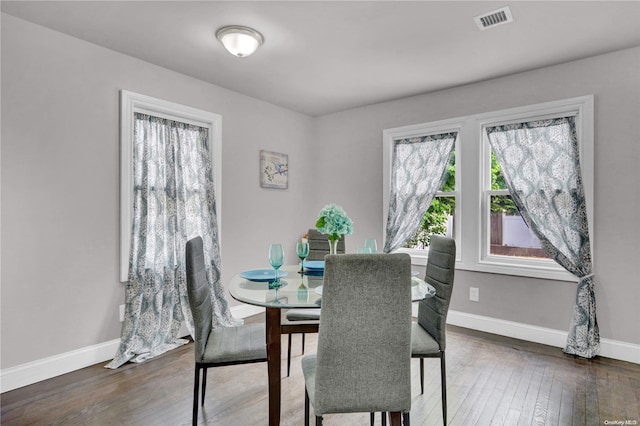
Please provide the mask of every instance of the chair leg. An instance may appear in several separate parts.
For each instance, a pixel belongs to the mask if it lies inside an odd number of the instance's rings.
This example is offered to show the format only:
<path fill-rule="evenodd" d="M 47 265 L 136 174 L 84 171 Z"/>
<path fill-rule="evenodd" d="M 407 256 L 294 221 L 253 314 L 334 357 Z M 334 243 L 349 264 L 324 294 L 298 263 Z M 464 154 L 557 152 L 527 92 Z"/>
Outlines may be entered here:
<path fill-rule="evenodd" d="M 443 421 L 445 426 L 447 425 L 447 413 L 446 390 L 446 378 L 445 357 L 445 353 L 443 350 L 441 353 L 441 377 L 442 399 Z"/>
<path fill-rule="evenodd" d="M 291 333 L 289 334 L 288 335 L 288 340 L 287 359 L 287 376 L 288 378 L 290 374 L 291 356 L 292 336 L 292 334 Z"/>
<path fill-rule="evenodd" d="M 390 422 L 391 426 L 401 426 L 401 412 L 397 412 L 391 412 L 390 415 Z"/>
<path fill-rule="evenodd" d="M 308 392 L 305 385 L 305 422 L 305 426 L 309 426 L 309 397 Z"/>
<path fill-rule="evenodd" d="M 421 390 L 421 394 L 424 394 L 424 358 L 420 358 L 420 378 Z"/>
<path fill-rule="evenodd" d="M 322 426 L 323 422 L 323 417 L 321 416 L 316 416 L 316 426 Z"/>
<path fill-rule="evenodd" d="M 403 426 L 409 426 L 410 424 L 410 419 L 409 412 L 402 412 L 402 422 Z M 385 412 L 381 412 L 381 422 L 382 426 L 386 426 L 387 420 L 387 413 Z M 373 413 L 370 413 L 370 426 L 374 426 L 375 420 L 375 413 L 371 412 Z"/>
<path fill-rule="evenodd" d="M 305 350 L 305 333 L 302 333 L 302 354 L 304 354 Z"/>
<path fill-rule="evenodd" d="M 204 406 L 205 397 L 207 378 L 207 372 L 208 370 L 205 366 L 203 369 L 202 380 L 202 384 L 201 401 L 201 405 Z"/>
<path fill-rule="evenodd" d="M 194 388 L 193 406 L 192 419 L 192 425 L 195 426 L 197 425 L 198 413 L 198 405 L 199 387 L 200 369 L 197 363 L 195 367 Z"/>

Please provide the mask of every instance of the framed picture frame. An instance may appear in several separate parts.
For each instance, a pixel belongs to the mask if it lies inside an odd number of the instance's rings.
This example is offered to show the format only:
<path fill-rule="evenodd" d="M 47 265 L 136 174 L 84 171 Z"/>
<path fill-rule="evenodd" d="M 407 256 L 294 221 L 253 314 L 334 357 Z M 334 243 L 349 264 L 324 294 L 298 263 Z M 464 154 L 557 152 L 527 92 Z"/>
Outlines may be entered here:
<path fill-rule="evenodd" d="M 287 189 L 288 187 L 288 155 L 286 154 L 262 150 L 260 152 L 260 186 L 264 188 Z"/>

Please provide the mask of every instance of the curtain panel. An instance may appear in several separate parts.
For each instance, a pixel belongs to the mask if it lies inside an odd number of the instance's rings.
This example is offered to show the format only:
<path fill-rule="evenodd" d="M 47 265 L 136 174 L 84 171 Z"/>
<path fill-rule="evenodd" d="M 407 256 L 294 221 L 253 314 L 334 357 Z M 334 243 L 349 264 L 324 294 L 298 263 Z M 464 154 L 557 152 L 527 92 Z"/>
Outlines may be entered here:
<path fill-rule="evenodd" d="M 429 208 L 436 193 L 442 186 L 446 178 L 447 165 L 457 136 L 457 132 L 452 132 L 441 134 L 395 140 L 393 144 L 392 174 L 390 189 L 389 205 L 384 252 L 389 253 L 403 246 L 419 229 L 423 216 Z"/>
<path fill-rule="evenodd" d="M 565 352 L 587 358 L 595 357 L 599 349 L 599 331 L 596 316 L 596 309 L 586 202 L 584 194 L 580 167 L 579 148 L 574 116 L 491 127 L 485 129 L 493 150 L 499 163 L 509 191 L 525 222 L 538 239 L 547 254 L 568 271 L 579 278 L 576 300 L 572 316 Z"/>
<path fill-rule="evenodd" d="M 120 346 L 114 358 L 106 367 L 116 368 L 128 361 L 141 362 L 186 343 L 178 334 L 182 323 L 186 324 L 188 330 L 193 336 L 193 322 L 186 292 L 185 242 L 198 235 L 203 237 L 207 277 L 211 286 L 214 317 L 214 327 L 237 325 L 243 322 L 232 317 L 220 279 L 220 253 L 216 214 L 216 205 L 208 133 L 208 129 L 167 119 L 136 113 L 134 121 L 134 183 L 133 224 L 128 277 L 125 298 L 125 315 Z"/>

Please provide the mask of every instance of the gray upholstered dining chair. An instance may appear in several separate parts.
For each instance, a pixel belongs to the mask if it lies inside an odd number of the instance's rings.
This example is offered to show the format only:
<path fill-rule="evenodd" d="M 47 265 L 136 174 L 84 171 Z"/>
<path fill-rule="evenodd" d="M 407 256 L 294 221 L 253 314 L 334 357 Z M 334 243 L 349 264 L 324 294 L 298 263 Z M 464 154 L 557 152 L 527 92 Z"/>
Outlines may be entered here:
<path fill-rule="evenodd" d="M 329 245 L 327 235 L 321 233 L 316 229 L 312 228 L 308 230 L 307 238 L 309 245 L 309 254 L 306 260 L 324 260 L 325 255 L 329 254 Z M 345 253 L 345 239 L 343 235 L 338 242 L 337 249 L 337 254 Z"/>
<path fill-rule="evenodd" d="M 419 302 L 417 322 L 412 324 L 412 358 L 420 358 L 420 373 L 421 393 L 424 393 L 424 358 L 441 358 L 441 380 L 442 408 L 444 425 L 447 425 L 445 349 L 446 345 L 446 320 L 454 281 L 456 250 L 455 240 L 437 235 L 432 235 L 430 240 L 429 253 L 426 270 L 425 281 L 430 284 L 437 290 L 434 297 L 425 299 Z"/>
<path fill-rule="evenodd" d="M 374 412 L 391 412 L 392 424 L 400 425 L 400 417 L 403 412 L 406 422 L 411 405 L 410 361 L 411 349 L 411 260 L 408 254 L 344 254 L 326 256 L 323 290 L 322 318 L 320 322 L 317 353 L 303 357 L 302 366 L 305 382 L 305 426 L 309 424 L 309 404 L 313 405 L 317 425 L 322 423 L 322 416 L 333 413 Z"/>
<path fill-rule="evenodd" d="M 301 351 L 304 356 L 305 348 L 305 336 L 307 332 L 312 332 L 318 328 L 320 318 L 321 308 L 307 308 L 303 309 L 291 309 L 286 312 L 285 317 L 288 323 L 285 323 L 283 327 L 284 332 L 288 334 L 287 363 L 287 378 L 290 374 L 291 359 L 292 345 L 292 334 L 297 333 L 302 334 Z"/>
<path fill-rule="evenodd" d="M 324 260 L 324 256 L 329 253 L 329 246 L 327 236 L 314 229 L 309 229 L 307 234 L 309 245 L 309 255 L 306 260 Z M 300 322 L 299 326 L 306 325 L 317 325 L 320 318 L 320 308 L 316 309 L 292 309 L 286 312 L 285 317 L 288 322 Z M 287 330 L 288 336 L 287 365 L 287 378 L 290 374 L 292 336 L 297 328 L 291 327 Z M 337 254 L 345 254 L 345 243 L 343 235 L 337 246 Z M 300 332 L 302 335 L 302 354 L 304 354 L 305 346 L 305 335 L 308 331 Z M 298 327 L 299 330 L 306 328 Z"/>
<path fill-rule="evenodd" d="M 195 374 L 192 424 L 196 426 L 198 415 L 198 396 L 200 389 L 200 373 L 202 369 L 202 381 L 201 404 L 204 405 L 206 386 L 207 368 L 214 367 L 267 361 L 266 344 L 266 333 L 264 323 L 256 324 L 250 324 L 234 327 L 212 327 L 212 310 L 211 289 L 207 279 L 204 260 L 203 241 L 201 237 L 196 237 L 188 241 L 186 245 L 186 264 L 187 294 L 194 322 L 195 360 Z"/>

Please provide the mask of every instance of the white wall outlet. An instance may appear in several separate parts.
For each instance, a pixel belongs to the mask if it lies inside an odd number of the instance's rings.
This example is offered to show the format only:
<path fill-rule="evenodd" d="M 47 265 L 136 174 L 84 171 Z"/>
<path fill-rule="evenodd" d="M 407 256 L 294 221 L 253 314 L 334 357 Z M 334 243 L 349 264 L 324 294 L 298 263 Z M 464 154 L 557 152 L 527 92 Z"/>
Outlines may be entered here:
<path fill-rule="evenodd" d="M 469 297 L 470 301 L 480 302 L 479 301 L 479 288 L 470 287 L 469 292 Z"/>
<path fill-rule="evenodd" d="M 119 321 L 122 322 L 124 321 L 125 309 L 125 305 L 123 304 L 121 305 L 119 305 Z"/>

